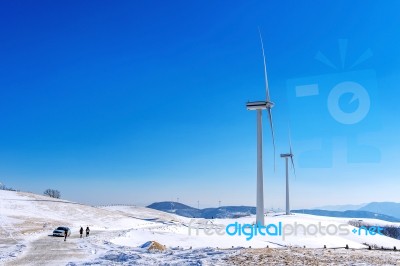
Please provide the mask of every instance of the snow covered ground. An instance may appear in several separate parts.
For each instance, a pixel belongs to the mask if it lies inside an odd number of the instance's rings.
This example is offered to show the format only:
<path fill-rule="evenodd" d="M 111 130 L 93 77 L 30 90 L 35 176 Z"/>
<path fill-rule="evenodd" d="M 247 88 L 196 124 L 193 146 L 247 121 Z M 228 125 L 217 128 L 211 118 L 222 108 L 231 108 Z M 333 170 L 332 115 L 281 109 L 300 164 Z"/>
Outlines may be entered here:
<path fill-rule="evenodd" d="M 373 259 L 382 255 L 391 259 L 386 261 L 386 265 L 395 265 L 400 262 L 400 252 L 376 251 L 365 250 L 369 245 L 391 249 L 395 246 L 400 249 L 400 241 L 381 235 L 365 235 L 365 232 L 351 232 L 355 228 L 347 224 L 350 219 L 342 218 L 335 218 L 298 214 L 288 216 L 276 214 L 266 217 L 266 224 L 285 227 L 280 229 L 290 233 L 290 226 L 298 225 L 297 235 L 254 235 L 251 240 L 246 240 L 248 235 L 229 235 L 224 231 L 219 231 L 222 235 L 217 235 L 216 229 L 230 225 L 233 233 L 235 222 L 240 225 L 253 223 L 255 217 L 246 217 L 235 219 L 192 219 L 143 207 L 127 206 L 94 207 L 62 200 L 53 199 L 35 194 L 0 190 L 0 264 L 11 265 L 221 265 L 244 264 L 244 256 L 254 264 L 284 264 L 283 257 L 296 256 L 291 260 L 297 262 L 296 258 L 310 258 L 310 263 L 316 260 L 337 261 L 335 256 L 348 258 L 356 263 L 362 263 L 364 258 L 367 265 L 375 264 Z M 58 226 L 69 226 L 72 231 L 71 237 L 65 242 L 60 238 L 50 236 L 53 229 Z M 350 232 L 346 235 L 330 235 L 320 231 L 311 230 L 316 226 L 329 227 L 331 231 L 344 225 Z M 155 241 L 165 246 L 166 251 L 150 251 L 140 246 L 149 241 Z M 79 238 L 78 229 L 88 226 L 93 230 L 88 238 Z M 393 223 L 363 219 L 371 224 L 386 225 Z M 343 249 L 347 244 L 350 249 Z"/>

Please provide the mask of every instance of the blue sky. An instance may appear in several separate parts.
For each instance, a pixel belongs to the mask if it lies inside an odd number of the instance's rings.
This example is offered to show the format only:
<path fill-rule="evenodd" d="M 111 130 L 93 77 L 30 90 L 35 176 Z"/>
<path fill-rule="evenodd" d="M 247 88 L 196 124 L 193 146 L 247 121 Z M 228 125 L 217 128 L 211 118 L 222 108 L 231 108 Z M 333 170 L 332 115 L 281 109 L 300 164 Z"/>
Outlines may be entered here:
<path fill-rule="evenodd" d="M 264 119 L 265 203 L 267 208 L 284 206 L 284 165 L 278 154 L 288 149 L 288 123 L 291 127 L 297 176 L 292 178 L 292 207 L 299 208 L 330 204 L 359 203 L 373 201 L 398 201 L 399 171 L 396 165 L 399 160 L 399 96 L 400 72 L 399 3 L 395 1 L 376 2 L 372 1 L 283 1 L 279 3 L 271 1 L 169 1 L 3 1 L 0 5 L 0 182 L 21 190 L 41 193 L 47 188 L 58 188 L 65 199 L 95 204 L 116 203 L 148 204 L 155 201 L 174 200 L 196 206 L 199 199 L 201 207 L 232 204 L 255 205 L 256 163 L 256 114 L 245 109 L 247 100 L 261 100 L 265 97 L 261 48 L 258 33 L 259 26 L 264 38 L 271 97 L 276 104 L 273 110 L 277 145 L 276 172 L 273 171 L 271 137 Z M 370 103 L 369 112 L 361 122 L 349 126 L 336 121 L 327 110 L 329 91 L 343 81 L 357 82 L 368 92 Z M 321 92 L 318 97 L 298 98 L 293 95 L 296 85 L 319 84 Z M 363 100 L 351 101 L 351 93 L 339 99 L 338 106 L 346 113 L 355 112 Z M 324 54 L 336 69 L 315 59 L 317 52 Z M 365 51 L 371 52 L 366 60 L 351 68 Z M 314 153 L 310 147 L 324 147 L 319 153 Z M 340 51 L 339 42 L 348 44 Z"/>

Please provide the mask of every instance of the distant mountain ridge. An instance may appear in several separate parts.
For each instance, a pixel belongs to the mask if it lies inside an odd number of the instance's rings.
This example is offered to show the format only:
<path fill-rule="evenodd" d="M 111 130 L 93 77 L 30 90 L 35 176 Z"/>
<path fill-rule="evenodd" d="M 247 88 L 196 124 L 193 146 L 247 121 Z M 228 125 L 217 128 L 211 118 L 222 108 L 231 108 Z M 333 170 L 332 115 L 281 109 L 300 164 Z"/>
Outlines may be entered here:
<path fill-rule="evenodd" d="M 390 202 L 372 202 L 359 209 L 361 211 L 368 211 L 387 215 L 392 216 L 398 218 L 400 218 L 400 203 Z"/>
<path fill-rule="evenodd" d="M 365 211 L 373 213 L 385 215 L 393 217 L 400 219 L 400 203 L 392 202 L 370 202 L 372 203 L 368 203 L 356 205 L 346 205 L 326 206 L 317 208 L 313 208 L 313 210 L 317 210 L 338 211 Z"/>
<path fill-rule="evenodd" d="M 201 210 L 197 209 L 181 203 L 177 202 L 168 201 L 166 202 L 159 202 L 153 203 L 147 206 L 149 208 L 155 209 L 157 210 L 175 214 L 186 217 L 192 217 L 197 218 L 201 217 Z"/>
<path fill-rule="evenodd" d="M 365 218 L 385 220 L 391 222 L 400 222 L 400 203 L 388 202 L 372 202 L 372 203 L 356 205 L 346 205 L 330 206 L 333 208 L 340 209 L 340 211 L 336 210 L 312 209 L 307 209 L 293 210 L 294 213 L 302 213 L 314 215 L 334 217 L 353 218 L 361 219 Z M 256 208 L 249 206 L 226 206 L 215 208 L 198 209 L 178 202 L 167 201 L 165 202 L 156 202 L 146 207 L 191 218 L 205 218 L 209 219 L 214 218 L 236 218 L 256 214 Z M 361 207 L 357 209 L 343 210 L 347 207 L 352 208 Z"/>
<path fill-rule="evenodd" d="M 336 205 L 330 205 L 317 207 L 311 209 L 319 210 L 336 211 L 343 211 L 354 210 L 358 210 L 362 208 L 367 205 L 369 204 L 365 203 L 363 204 L 356 204 Z"/>
<path fill-rule="evenodd" d="M 310 209 L 302 209 L 298 210 L 294 210 L 291 212 L 296 213 L 301 213 L 321 216 L 334 217 L 352 218 L 363 219 L 378 219 L 390 222 L 400 222 L 400 219 L 398 218 L 382 214 L 366 211 L 357 210 L 337 211 L 320 210 L 316 209 L 308 210 Z"/>
<path fill-rule="evenodd" d="M 168 202 L 157 202 L 149 205 L 146 207 L 150 208 L 170 213 L 174 213 L 185 217 L 194 218 L 205 218 L 209 219 L 214 218 L 236 218 L 251 215 L 256 213 L 256 208 L 248 206 L 226 206 L 215 208 L 210 208 L 200 209 L 194 208 L 184 204 L 176 202 L 166 201 Z"/>

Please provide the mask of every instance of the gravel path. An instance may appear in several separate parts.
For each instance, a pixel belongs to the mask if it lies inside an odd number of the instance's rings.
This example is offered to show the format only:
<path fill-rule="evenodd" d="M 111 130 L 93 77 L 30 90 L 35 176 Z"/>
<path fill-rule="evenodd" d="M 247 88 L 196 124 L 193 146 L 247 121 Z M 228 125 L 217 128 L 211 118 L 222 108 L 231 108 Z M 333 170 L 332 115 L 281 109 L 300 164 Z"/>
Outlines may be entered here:
<path fill-rule="evenodd" d="M 55 237 L 46 235 L 30 243 L 28 248 L 19 256 L 14 260 L 5 263 L 5 266 L 24 265 L 64 265 L 68 263 L 68 261 L 76 259 L 82 259 L 89 255 L 87 250 L 78 247 L 78 242 L 83 240 L 76 237 L 67 238 L 67 241 L 64 242 L 64 238 L 60 237 Z"/>

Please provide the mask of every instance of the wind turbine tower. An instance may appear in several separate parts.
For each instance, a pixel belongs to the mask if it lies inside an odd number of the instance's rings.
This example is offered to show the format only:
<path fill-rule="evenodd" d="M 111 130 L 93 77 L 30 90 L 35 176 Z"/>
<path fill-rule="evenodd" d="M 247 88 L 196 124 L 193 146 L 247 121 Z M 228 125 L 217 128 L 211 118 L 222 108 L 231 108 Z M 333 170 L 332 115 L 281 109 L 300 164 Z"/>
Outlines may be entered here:
<path fill-rule="evenodd" d="M 262 155 L 263 157 L 262 128 L 262 110 L 267 110 L 270 125 L 271 129 L 273 146 L 274 150 L 274 157 L 275 155 L 275 146 L 273 125 L 272 114 L 271 110 L 274 104 L 270 99 L 268 83 L 266 67 L 266 63 L 263 42 L 262 37 L 260 31 L 260 38 L 263 57 L 264 67 L 264 72 L 266 92 L 266 100 L 262 101 L 248 102 L 246 105 L 247 110 L 253 110 L 257 111 L 257 175 L 256 210 L 256 224 L 260 226 L 264 226 L 264 205 L 263 182 L 263 162 Z M 275 166 L 275 156 L 274 158 L 274 168 Z"/>
<path fill-rule="evenodd" d="M 290 157 L 292 167 L 295 175 L 295 169 L 293 159 L 294 154 L 293 156 L 291 141 L 290 134 L 289 132 L 289 142 L 290 152 L 285 154 L 281 154 L 280 156 L 281 158 L 285 158 L 286 168 L 286 215 L 290 215 L 290 209 L 289 192 L 289 178 L 288 161 Z"/>

